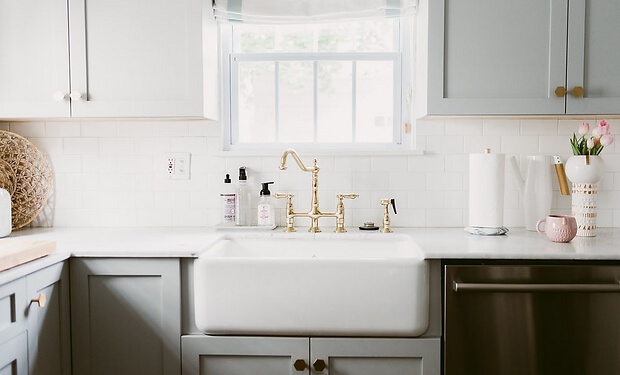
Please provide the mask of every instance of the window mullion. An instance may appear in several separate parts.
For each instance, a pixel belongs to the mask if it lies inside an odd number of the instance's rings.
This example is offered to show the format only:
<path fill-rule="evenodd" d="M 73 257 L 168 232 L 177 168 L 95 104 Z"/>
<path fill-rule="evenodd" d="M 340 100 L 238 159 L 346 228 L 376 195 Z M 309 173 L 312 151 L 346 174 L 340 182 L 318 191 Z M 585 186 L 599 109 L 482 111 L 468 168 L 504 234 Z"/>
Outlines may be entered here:
<path fill-rule="evenodd" d="M 357 106 L 357 61 L 353 59 L 352 64 L 352 116 L 351 133 L 352 131 L 351 138 L 354 144 L 356 140 Z"/>
<path fill-rule="evenodd" d="M 314 60 L 313 63 L 313 142 L 317 143 L 318 139 L 318 61 Z"/>
<path fill-rule="evenodd" d="M 274 111 L 275 109 L 275 136 L 276 142 L 280 142 L 280 94 L 280 74 L 279 67 L 280 69 L 279 61 L 274 61 L 274 69 L 275 101 L 274 99 L 275 106 Z"/>

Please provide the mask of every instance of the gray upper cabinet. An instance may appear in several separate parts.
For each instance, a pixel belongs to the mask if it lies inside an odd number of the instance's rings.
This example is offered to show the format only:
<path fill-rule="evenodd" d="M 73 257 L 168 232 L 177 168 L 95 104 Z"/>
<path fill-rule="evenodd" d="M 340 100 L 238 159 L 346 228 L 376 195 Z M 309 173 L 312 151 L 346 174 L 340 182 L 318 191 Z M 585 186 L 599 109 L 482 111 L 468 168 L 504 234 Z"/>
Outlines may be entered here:
<path fill-rule="evenodd" d="M 203 115 L 202 66 L 202 4 L 200 0 L 111 0 L 106 2 L 85 0 L 34 0 L 18 1 L 0 0 L 0 24 L 4 25 L 0 37 L 0 107 L 0 117 L 8 118 L 59 117 L 82 117 L 87 118 L 110 117 L 198 117 Z"/>
<path fill-rule="evenodd" d="M 119 259 L 103 258 L 97 259 L 71 258 L 71 302 L 73 374 L 104 375 L 179 375 L 181 370 L 180 345 L 181 330 L 180 263 L 178 259 Z"/>
<path fill-rule="evenodd" d="M 581 86 L 584 90 L 583 97 L 567 96 L 566 109 L 566 114 L 620 114 L 620 37 L 620 21 L 620 2 L 605 0 L 570 0 L 569 16 L 568 53 L 567 88 L 571 91 L 574 87 Z"/>
<path fill-rule="evenodd" d="M 612 36 L 620 33 L 620 25 L 615 21 L 620 15 L 620 3 L 603 0 L 580 0 L 525 0 L 516 2 L 511 0 L 421 0 L 419 12 L 418 56 L 424 56 L 418 63 L 417 70 L 418 100 L 417 115 L 542 115 L 620 113 L 620 71 L 616 68 L 620 62 L 620 41 Z M 558 90 L 558 86 L 569 92 L 565 97 Z M 579 87 L 583 87 L 583 96 L 579 95 Z"/>

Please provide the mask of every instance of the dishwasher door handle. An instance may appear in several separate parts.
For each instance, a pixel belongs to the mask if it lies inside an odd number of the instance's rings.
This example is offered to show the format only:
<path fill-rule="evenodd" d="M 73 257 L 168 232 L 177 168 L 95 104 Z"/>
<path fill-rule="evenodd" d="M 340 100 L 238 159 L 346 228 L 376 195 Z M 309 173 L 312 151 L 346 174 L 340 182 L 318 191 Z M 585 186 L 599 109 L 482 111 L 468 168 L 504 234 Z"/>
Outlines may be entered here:
<path fill-rule="evenodd" d="M 555 284 L 535 283 L 531 284 L 527 283 L 468 283 L 453 281 L 452 288 L 455 292 L 479 292 L 486 293 L 498 292 L 507 293 L 521 293 L 525 292 L 534 293 L 554 292 L 575 293 L 609 293 L 620 292 L 620 284 Z"/>

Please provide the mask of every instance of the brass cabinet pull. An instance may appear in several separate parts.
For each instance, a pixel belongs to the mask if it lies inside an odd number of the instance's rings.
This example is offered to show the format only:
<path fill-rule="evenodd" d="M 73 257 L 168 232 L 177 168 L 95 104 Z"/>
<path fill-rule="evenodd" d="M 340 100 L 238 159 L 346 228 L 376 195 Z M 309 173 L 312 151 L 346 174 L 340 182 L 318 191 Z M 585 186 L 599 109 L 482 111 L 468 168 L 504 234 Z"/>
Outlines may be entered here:
<path fill-rule="evenodd" d="M 31 303 L 36 303 L 38 304 L 40 308 L 44 308 L 46 304 L 47 300 L 46 296 L 44 293 L 40 293 L 38 297 L 35 299 L 31 299 Z"/>
<path fill-rule="evenodd" d="M 322 359 L 317 359 L 313 362 L 313 366 L 314 370 L 321 372 L 326 368 L 327 368 L 327 366 L 326 362 Z"/>
<path fill-rule="evenodd" d="M 584 93 L 584 88 L 581 86 L 575 86 L 572 90 L 568 91 L 567 91 L 565 87 L 561 86 L 558 86 L 554 91 L 557 97 L 564 97 L 569 94 L 575 97 L 580 98 L 578 97 L 583 97 Z"/>
<path fill-rule="evenodd" d="M 296 371 L 304 371 L 307 367 L 307 365 L 304 359 L 298 359 L 294 362 L 293 367 L 294 367 Z"/>

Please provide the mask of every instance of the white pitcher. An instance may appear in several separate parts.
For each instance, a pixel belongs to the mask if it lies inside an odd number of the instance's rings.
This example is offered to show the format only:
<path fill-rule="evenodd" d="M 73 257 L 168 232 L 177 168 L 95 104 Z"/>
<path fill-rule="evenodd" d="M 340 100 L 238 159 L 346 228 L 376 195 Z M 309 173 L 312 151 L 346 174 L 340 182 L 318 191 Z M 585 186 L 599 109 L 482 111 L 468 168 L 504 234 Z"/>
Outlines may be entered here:
<path fill-rule="evenodd" d="M 12 227 L 11 210 L 11 199 L 10 195 L 7 190 L 0 188 L 0 238 L 8 236 L 11 232 Z"/>
<path fill-rule="evenodd" d="M 552 158 L 548 155 L 534 155 L 527 156 L 525 180 L 522 176 L 515 158 L 511 156 L 509 164 L 517 182 L 519 190 L 523 198 L 524 215 L 525 229 L 532 231 L 536 231 L 536 225 L 538 221 L 544 218 L 551 213 L 552 197 Z"/>

